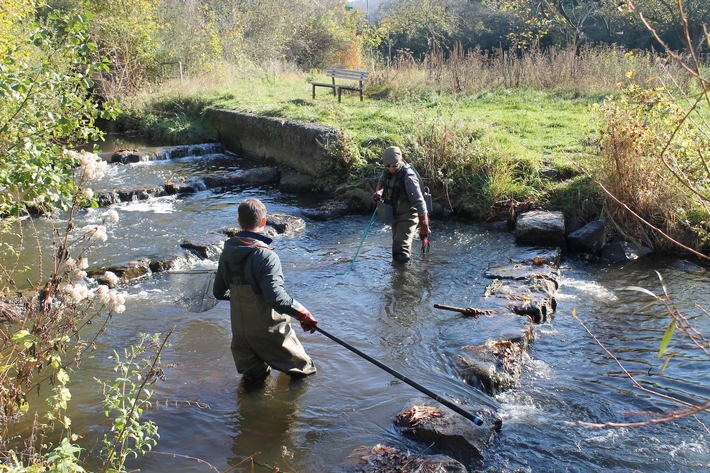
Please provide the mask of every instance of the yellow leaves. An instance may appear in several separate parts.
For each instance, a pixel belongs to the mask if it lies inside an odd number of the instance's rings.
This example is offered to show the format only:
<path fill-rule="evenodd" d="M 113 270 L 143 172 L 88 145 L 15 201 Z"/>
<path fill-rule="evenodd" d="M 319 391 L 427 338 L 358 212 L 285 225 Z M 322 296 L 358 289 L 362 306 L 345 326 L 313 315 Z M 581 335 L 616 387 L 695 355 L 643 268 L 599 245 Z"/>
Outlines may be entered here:
<path fill-rule="evenodd" d="M 54 398 L 55 404 L 55 408 L 58 408 L 62 410 L 66 410 L 69 402 L 72 397 L 71 393 L 69 389 L 65 387 L 61 387 L 56 390 L 55 399 Z"/>
<path fill-rule="evenodd" d="M 69 378 L 70 379 L 68 374 L 64 369 L 60 369 L 56 375 L 56 379 L 61 385 L 65 385 L 69 382 Z"/>

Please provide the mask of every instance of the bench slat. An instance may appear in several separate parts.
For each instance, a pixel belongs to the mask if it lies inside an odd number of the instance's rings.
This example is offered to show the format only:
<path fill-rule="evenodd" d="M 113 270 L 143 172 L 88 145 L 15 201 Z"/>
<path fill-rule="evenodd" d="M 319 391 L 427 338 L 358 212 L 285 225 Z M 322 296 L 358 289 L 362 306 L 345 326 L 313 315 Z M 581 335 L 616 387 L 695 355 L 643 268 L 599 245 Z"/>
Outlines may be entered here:
<path fill-rule="evenodd" d="M 329 77 L 340 78 L 354 80 L 366 80 L 369 74 L 368 72 L 364 71 L 347 70 L 335 69 L 328 69 L 325 74 Z"/>

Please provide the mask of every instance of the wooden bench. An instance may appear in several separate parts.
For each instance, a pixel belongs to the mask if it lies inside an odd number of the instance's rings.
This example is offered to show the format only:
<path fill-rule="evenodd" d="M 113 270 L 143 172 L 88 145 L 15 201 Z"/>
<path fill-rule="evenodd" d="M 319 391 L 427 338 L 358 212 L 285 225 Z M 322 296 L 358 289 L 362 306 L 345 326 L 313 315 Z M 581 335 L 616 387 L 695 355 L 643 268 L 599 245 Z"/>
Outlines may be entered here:
<path fill-rule="evenodd" d="M 327 87 L 333 89 L 333 95 L 338 97 L 338 102 L 341 102 L 341 98 L 342 90 L 358 91 L 360 95 L 360 100 L 363 101 L 363 84 L 367 79 L 369 73 L 365 71 L 350 70 L 346 69 L 328 68 L 326 71 L 326 76 L 331 77 L 332 81 L 331 83 L 319 82 L 311 82 L 312 86 L 312 93 L 313 99 L 315 99 L 316 87 Z M 336 84 L 336 79 L 341 79 L 353 81 L 350 85 L 346 84 Z M 356 80 L 358 85 L 353 85 Z"/>

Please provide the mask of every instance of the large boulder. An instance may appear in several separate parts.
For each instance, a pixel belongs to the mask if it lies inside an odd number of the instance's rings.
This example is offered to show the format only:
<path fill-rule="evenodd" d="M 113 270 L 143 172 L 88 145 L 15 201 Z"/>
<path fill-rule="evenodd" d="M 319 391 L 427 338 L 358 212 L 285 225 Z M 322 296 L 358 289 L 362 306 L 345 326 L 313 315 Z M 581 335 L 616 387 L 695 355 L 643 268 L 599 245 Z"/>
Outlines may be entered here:
<path fill-rule="evenodd" d="M 518 217 L 516 221 L 515 234 L 516 242 L 520 244 L 548 247 L 562 246 L 565 242 L 565 222 L 563 213 L 556 211 L 541 211 L 535 210 L 523 214 Z"/>
<path fill-rule="evenodd" d="M 572 252 L 594 255 L 598 254 L 606 242 L 605 223 L 599 220 L 594 220 L 583 227 L 570 233 L 567 237 L 567 247 Z"/>
<path fill-rule="evenodd" d="M 412 403 L 402 412 L 396 416 L 395 425 L 403 435 L 429 446 L 434 452 L 450 456 L 467 466 L 484 458 L 485 450 L 495 436 L 500 430 L 502 422 L 498 415 L 485 408 L 476 409 L 475 414 L 483 419 L 483 423 L 480 427 L 461 415 L 438 405 L 416 404 Z"/>

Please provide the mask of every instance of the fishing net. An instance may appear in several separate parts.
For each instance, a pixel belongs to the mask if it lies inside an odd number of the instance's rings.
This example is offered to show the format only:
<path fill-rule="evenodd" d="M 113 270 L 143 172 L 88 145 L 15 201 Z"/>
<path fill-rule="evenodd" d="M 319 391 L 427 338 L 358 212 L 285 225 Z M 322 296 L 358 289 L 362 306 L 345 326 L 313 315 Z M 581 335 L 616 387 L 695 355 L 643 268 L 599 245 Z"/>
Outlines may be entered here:
<path fill-rule="evenodd" d="M 178 296 L 175 301 L 178 306 L 185 308 L 188 312 L 199 313 L 212 309 L 219 301 L 213 296 L 213 287 L 216 271 L 212 270 L 188 270 L 182 271 L 170 272 L 170 282 L 172 286 L 172 292 Z"/>

